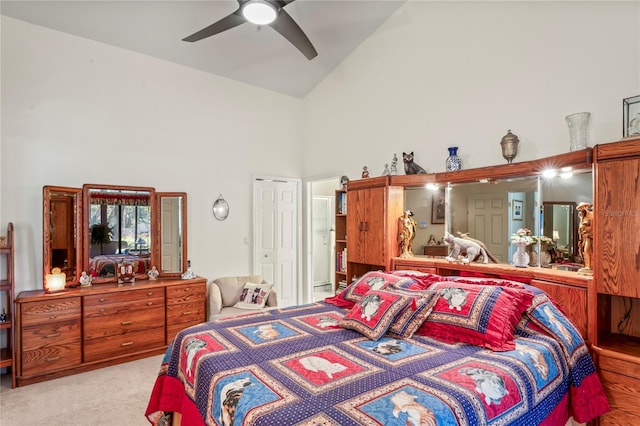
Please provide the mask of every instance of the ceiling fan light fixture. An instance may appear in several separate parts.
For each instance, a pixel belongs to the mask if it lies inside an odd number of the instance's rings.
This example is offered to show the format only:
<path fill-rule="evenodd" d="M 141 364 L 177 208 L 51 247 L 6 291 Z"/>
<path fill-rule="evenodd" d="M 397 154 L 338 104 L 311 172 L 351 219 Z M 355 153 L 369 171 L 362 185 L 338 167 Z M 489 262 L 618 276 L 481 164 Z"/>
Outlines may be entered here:
<path fill-rule="evenodd" d="M 276 19 L 277 11 L 275 7 L 270 3 L 263 0 L 250 0 L 243 5 L 242 10 L 242 14 L 248 21 L 257 25 L 266 25 L 271 23 Z"/>

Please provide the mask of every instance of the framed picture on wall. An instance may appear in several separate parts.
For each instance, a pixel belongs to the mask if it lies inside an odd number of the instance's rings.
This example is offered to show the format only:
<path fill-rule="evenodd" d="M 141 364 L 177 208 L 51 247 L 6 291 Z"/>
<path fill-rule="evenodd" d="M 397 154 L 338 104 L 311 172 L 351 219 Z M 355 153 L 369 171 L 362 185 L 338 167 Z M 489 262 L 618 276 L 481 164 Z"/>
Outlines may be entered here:
<path fill-rule="evenodd" d="M 433 194 L 432 199 L 432 213 L 431 224 L 444 224 L 445 220 L 445 188 L 440 188 Z"/>
<path fill-rule="evenodd" d="M 514 199 L 512 203 L 512 220 L 516 220 L 521 221 L 523 217 L 523 201 Z"/>

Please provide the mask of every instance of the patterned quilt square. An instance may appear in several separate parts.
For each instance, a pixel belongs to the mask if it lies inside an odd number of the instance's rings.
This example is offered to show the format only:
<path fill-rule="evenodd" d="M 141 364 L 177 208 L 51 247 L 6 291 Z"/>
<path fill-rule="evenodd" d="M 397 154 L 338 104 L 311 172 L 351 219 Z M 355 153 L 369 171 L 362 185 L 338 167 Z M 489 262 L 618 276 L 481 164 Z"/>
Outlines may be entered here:
<path fill-rule="evenodd" d="M 529 410 L 528 402 L 522 393 L 527 385 L 517 373 L 503 364 L 488 360 L 479 360 L 468 356 L 421 374 L 421 376 L 435 381 L 447 388 L 464 393 L 474 406 L 474 410 L 480 418 L 485 417 L 479 423 L 488 424 L 496 421 L 501 424 L 507 424 Z"/>
<path fill-rule="evenodd" d="M 311 349 L 270 361 L 270 362 L 296 383 L 312 393 L 318 393 L 365 377 L 381 371 L 381 369 L 343 351 L 332 345 Z"/>
<path fill-rule="evenodd" d="M 217 331 L 208 331 L 204 332 L 200 331 L 184 335 L 181 341 L 179 370 L 179 377 L 193 388 L 194 384 L 194 372 L 199 361 L 202 356 L 207 358 L 238 351 L 240 350 L 222 336 Z"/>
<path fill-rule="evenodd" d="M 299 400 L 298 396 L 289 391 L 271 376 L 255 365 L 251 365 L 217 373 L 213 376 L 209 387 L 206 423 L 210 425 L 237 425 L 253 424 L 260 416 L 286 405 Z"/>
<path fill-rule="evenodd" d="M 335 331 L 340 331 L 342 328 L 338 325 L 340 320 L 345 316 L 333 311 L 331 312 L 323 312 L 309 315 L 294 317 L 293 319 L 298 322 L 312 328 L 312 329 L 324 332 Z"/>
<path fill-rule="evenodd" d="M 387 364 L 396 366 L 411 362 L 442 353 L 442 350 L 411 339 L 397 339 L 390 337 L 384 337 L 376 342 L 366 338 L 359 338 L 344 343 L 345 345 L 363 353 L 367 356 Z"/>
<path fill-rule="evenodd" d="M 395 425 L 399 426 L 412 425 L 464 425 L 469 423 L 464 410 L 453 396 L 410 379 L 402 379 L 357 396 L 338 405 L 338 408 L 360 425 Z"/>
<path fill-rule="evenodd" d="M 308 336 L 310 334 L 281 320 L 268 321 L 237 326 L 228 328 L 229 331 L 250 347 L 255 348 L 286 341 L 291 341 Z"/>

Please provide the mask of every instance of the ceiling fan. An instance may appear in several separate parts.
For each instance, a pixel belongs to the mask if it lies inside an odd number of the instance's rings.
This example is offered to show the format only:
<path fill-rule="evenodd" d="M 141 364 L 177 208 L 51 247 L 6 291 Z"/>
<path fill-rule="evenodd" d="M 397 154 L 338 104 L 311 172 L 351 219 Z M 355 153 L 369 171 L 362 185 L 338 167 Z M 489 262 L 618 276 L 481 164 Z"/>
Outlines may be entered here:
<path fill-rule="evenodd" d="M 317 52 L 308 38 L 302 30 L 292 18 L 283 8 L 288 4 L 296 0 L 237 0 L 239 4 L 238 9 L 231 14 L 203 29 L 183 39 L 183 41 L 193 42 L 198 41 L 245 23 L 250 22 L 259 25 L 268 25 L 274 29 L 284 37 L 310 60 L 317 56 Z"/>

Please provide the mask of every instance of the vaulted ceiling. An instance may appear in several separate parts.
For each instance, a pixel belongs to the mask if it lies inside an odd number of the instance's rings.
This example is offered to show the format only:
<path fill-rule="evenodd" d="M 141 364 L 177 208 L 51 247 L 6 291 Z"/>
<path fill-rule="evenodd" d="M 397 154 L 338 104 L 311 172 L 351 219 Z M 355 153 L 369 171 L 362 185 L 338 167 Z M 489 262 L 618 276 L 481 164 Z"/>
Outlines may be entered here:
<path fill-rule="evenodd" d="M 396 11 L 407 0 L 297 0 L 285 6 L 287 12 L 303 30 L 318 52 L 318 56 L 310 60 L 271 27 L 246 23 L 194 43 L 181 41 L 187 36 L 234 12 L 238 7 L 237 0 L 181 0 L 97 1 L 91 0 L 59 1 L 1 0 L 0 12 L 4 15 L 38 25 L 159 58 L 214 74 L 299 98 L 306 96 L 314 87 Z"/>

